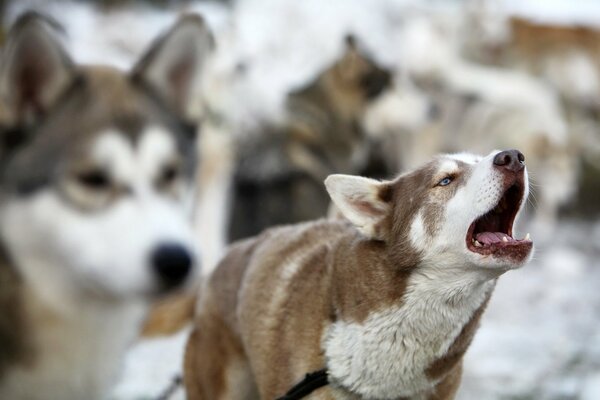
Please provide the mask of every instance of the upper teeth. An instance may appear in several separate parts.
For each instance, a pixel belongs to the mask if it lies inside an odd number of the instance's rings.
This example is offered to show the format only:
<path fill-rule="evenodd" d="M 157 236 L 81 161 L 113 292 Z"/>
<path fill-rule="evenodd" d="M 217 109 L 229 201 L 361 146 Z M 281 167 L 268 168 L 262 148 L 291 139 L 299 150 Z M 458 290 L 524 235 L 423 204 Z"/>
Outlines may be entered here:
<path fill-rule="evenodd" d="M 531 240 L 530 233 L 527 233 L 524 239 L 525 241 L 529 241 Z"/>
<path fill-rule="evenodd" d="M 503 242 L 508 242 L 508 240 L 506 236 L 503 236 L 502 239 Z"/>

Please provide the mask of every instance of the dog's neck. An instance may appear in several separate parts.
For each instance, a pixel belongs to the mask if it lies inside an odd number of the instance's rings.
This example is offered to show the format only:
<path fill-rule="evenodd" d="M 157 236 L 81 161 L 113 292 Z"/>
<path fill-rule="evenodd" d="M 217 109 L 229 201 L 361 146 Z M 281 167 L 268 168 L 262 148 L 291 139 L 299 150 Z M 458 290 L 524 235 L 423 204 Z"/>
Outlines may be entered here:
<path fill-rule="evenodd" d="M 18 358 L 13 357 L 12 363 L 0 367 L 0 398 L 50 398 L 75 399 L 83 397 L 94 399 L 104 396 L 104 391 L 116 377 L 123 353 L 136 337 L 147 309 L 145 302 L 119 302 L 83 296 L 70 290 L 47 298 L 50 291 L 39 291 L 38 282 L 30 282 L 22 276 L 18 293 L 13 294 L 20 300 L 18 312 L 13 320 L 21 325 L 9 326 L 11 336 L 23 351 Z M 11 266 L 13 272 L 19 270 Z"/>
<path fill-rule="evenodd" d="M 323 342 L 328 368 L 336 384 L 366 398 L 394 398 L 414 395 L 432 389 L 443 376 L 429 376 L 429 371 L 435 366 L 435 362 L 445 357 L 449 350 L 464 332 L 464 327 L 469 325 L 474 316 L 478 318 L 494 287 L 495 279 L 493 274 L 468 267 L 460 268 L 449 268 L 421 263 L 409 269 L 398 270 L 386 257 L 385 244 L 367 246 L 363 245 L 346 246 L 341 253 L 344 257 L 334 257 L 334 307 L 339 318 L 326 330 Z M 463 349 L 459 349 L 461 354 L 452 365 L 461 361 Z M 474 327 L 465 345 L 465 351 L 474 331 Z M 354 349 L 351 356 L 348 352 L 348 347 Z"/>

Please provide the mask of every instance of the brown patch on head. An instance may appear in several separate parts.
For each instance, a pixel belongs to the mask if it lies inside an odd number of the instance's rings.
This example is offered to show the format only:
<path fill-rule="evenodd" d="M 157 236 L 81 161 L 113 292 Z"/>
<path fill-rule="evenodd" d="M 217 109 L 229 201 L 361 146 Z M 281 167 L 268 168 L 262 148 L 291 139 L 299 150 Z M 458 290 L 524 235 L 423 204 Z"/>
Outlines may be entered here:
<path fill-rule="evenodd" d="M 442 156 L 435 159 L 422 167 L 402 175 L 392 182 L 392 192 L 393 214 L 387 222 L 390 235 L 389 241 L 395 245 L 394 254 L 413 254 L 409 259 L 408 265 L 412 265 L 418 257 L 410 242 L 409 235 L 410 227 L 416 216 L 420 214 L 427 233 L 432 236 L 436 233 L 445 211 L 446 205 L 454 196 L 459 189 L 465 185 L 471 173 L 469 166 L 464 162 L 448 159 Z M 450 184 L 442 186 L 438 183 L 446 177 L 452 178 Z M 457 166 L 450 169 L 444 166 L 445 162 L 449 166 Z M 402 266 L 408 263 L 398 260 Z"/>
<path fill-rule="evenodd" d="M 446 208 L 446 204 L 450 201 L 461 187 L 465 186 L 472 171 L 466 163 L 457 160 L 447 159 L 442 156 L 433 162 L 437 164 L 437 168 L 433 174 L 429 177 L 429 187 L 432 188 L 426 204 L 424 204 L 422 216 L 424 225 L 429 235 L 434 235 L 437 230 Z M 453 163 L 457 166 L 450 170 L 446 170 L 442 167 L 446 161 Z M 451 178 L 451 183 L 445 186 L 438 185 L 444 178 Z"/>
<path fill-rule="evenodd" d="M 390 247 L 389 252 L 394 264 L 401 270 L 411 269 L 419 263 L 420 259 L 420 253 L 413 247 L 409 237 L 411 224 L 423 206 L 427 199 L 429 187 L 428 183 L 435 170 L 434 165 L 431 163 L 419 169 L 402 175 L 392 182 L 392 192 L 391 199 L 393 207 L 391 215 L 384 223 L 388 232 L 387 241 Z"/>
<path fill-rule="evenodd" d="M 57 178 L 66 171 L 78 169 L 85 159 L 91 145 L 99 134 L 108 130 L 116 131 L 135 144 L 145 129 L 150 126 L 163 127 L 164 131 L 172 134 L 180 153 L 180 159 L 185 161 L 180 167 L 185 177 L 191 178 L 195 163 L 193 139 L 188 127 L 174 113 L 164 108 L 162 102 L 142 87 L 133 84 L 130 78 L 114 68 L 106 67 L 86 67 L 78 70 L 78 77 L 61 96 L 57 103 L 39 125 L 30 129 L 27 134 L 31 137 L 28 144 L 17 149 L 7 165 L 4 177 L 4 190 L 24 194 L 29 194 L 48 184 L 57 183 Z"/>
<path fill-rule="evenodd" d="M 179 122 L 176 116 L 168 110 L 163 109 L 163 101 L 156 97 L 142 85 L 138 85 L 128 76 L 116 69 L 109 67 L 94 67 L 84 67 L 80 69 L 80 77 L 77 84 L 66 93 L 55 111 L 55 115 L 46 124 L 64 125 L 65 119 L 73 119 L 75 126 L 72 135 L 88 136 L 93 135 L 106 128 L 113 128 L 135 140 L 146 126 L 153 124 L 175 131 Z"/>

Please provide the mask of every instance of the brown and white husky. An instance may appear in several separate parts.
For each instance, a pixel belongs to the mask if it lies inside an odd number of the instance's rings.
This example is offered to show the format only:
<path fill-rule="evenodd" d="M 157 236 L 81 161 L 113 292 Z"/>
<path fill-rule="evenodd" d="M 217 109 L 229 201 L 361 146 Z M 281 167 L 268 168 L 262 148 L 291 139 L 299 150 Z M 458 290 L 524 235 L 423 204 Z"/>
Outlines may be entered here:
<path fill-rule="evenodd" d="M 330 175 L 325 182 L 328 192 L 345 219 L 319 221 L 271 229 L 256 237 L 234 244 L 208 281 L 201 295 L 196 326 L 188 344 L 185 363 L 185 380 L 189 399 L 273 399 L 283 395 L 308 372 L 327 369 L 329 386 L 319 389 L 306 398 L 315 399 L 453 399 L 460 382 L 462 359 L 472 339 L 498 277 L 507 271 L 523 266 L 532 256 L 533 244 L 529 237 L 517 239 L 512 227 L 528 196 L 528 178 L 523 155 L 516 150 L 495 151 L 484 157 L 467 154 L 438 156 L 428 163 L 391 181 L 377 181 L 357 176 Z"/>
<path fill-rule="evenodd" d="M 202 68 L 203 62 L 212 47 L 212 37 L 200 17 L 186 16 L 154 44 L 129 74 L 108 67 L 76 65 L 62 48 L 52 22 L 39 14 L 27 13 L 12 28 L 3 54 L 0 88 L 2 110 L 0 167 L 0 399 L 97 399 L 105 396 L 118 371 L 124 351 L 135 338 L 150 301 L 174 289 L 188 285 L 198 269 L 189 206 L 193 185 L 195 131 L 184 121 L 191 87 Z"/>

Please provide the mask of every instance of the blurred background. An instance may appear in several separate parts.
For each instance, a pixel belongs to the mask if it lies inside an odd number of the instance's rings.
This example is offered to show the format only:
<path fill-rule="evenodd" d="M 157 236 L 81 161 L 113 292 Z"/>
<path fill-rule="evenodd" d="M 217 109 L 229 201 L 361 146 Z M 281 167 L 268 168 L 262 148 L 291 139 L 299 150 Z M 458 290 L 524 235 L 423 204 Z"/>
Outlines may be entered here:
<path fill-rule="evenodd" d="M 518 148 L 525 154 L 533 187 L 526 213 L 517 228 L 524 234 L 530 231 L 538 247 L 534 261 L 524 269 L 507 274 L 500 281 L 473 345 L 467 353 L 460 399 L 600 399 L 600 73 L 600 2 L 591 0 L 500 0 L 496 1 L 338 0 L 139 1 L 119 0 L 69 2 L 53 1 L 0 0 L 0 43 L 11 22 L 25 9 L 36 9 L 54 17 L 65 29 L 65 43 L 77 62 L 110 64 L 127 70 L 145 47 L 183 12 L 201 13 L 212 27 L 218 46 L 199 84 L 193 113 L 201 124 L 198 224 L 198 236 L 208 273 L 229 241 L 254 234 L 269 226 L 326 216 L 328 203 L 321 181 L 330 173 L 339 172 L 386 178 L 417 165 L 439 152 L 471 151 L 485 154 L 494 149 Z M 140 339 L 127 357 L 124 374 L 112 397 L 116 399 L 155 399 L 179 372 L 187 329 L 168 338 Z M 171 398 L 184 398 L 180 389 Z"/>

